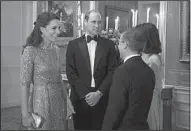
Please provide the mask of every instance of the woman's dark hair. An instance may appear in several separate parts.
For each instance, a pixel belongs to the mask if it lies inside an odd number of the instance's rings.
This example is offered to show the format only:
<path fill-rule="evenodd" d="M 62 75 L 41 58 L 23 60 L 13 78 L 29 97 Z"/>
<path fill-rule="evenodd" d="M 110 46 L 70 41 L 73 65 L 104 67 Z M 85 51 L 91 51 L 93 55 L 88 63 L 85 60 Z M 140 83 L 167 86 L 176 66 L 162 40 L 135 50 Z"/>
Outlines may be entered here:
<path fill-rule="evenodd" d="M 154 24 L 150 23 L 145 23 L 138 25 L 134 28 L 136 29 L 141 28 L 141 30 L 145 30 L 143 31 L 146 35 L 146 39 L 147 37 L 146 43 L 142 51 L 147 54 L 152 53 L 153 53 L 157 54 L 162 52 L 160 38 L 159 39 L 159 34 L 158 30 Z"/>
<path fill-rule="evenodd" d="M 37 18 L 36 22 L 34 22 L 34 28 L 29 37 L 27 38 L 26 43 L 23 47 L 23 51 L 25 47 L 30 46 L 34 46 L 36 47 L 40 45 L 42 41 L 42 36 L 41 38 L 42 33 L 40 29 L 40 27 L 46 27 L 49 23 L 51 20 L 58 19 L 59 21 L 59 17 L 55 14 L 51 12 L 43 12 L 39 14 Z"/>

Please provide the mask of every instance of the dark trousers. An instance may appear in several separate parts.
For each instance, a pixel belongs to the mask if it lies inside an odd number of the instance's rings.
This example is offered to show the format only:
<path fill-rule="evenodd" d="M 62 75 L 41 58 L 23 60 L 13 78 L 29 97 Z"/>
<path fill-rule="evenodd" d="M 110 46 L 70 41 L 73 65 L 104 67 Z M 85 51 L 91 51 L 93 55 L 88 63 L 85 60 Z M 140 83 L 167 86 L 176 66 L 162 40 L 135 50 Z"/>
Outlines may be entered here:
<path fill-rule="evenodd" d="M 73 115 L 74 129 L 77 130 L 100 130 L 101 128 L 104 117 L 105 112 L 106 108 L 106 104 L 107 104 L 103 97 L 100 100 L 96 105 L 92 107 L 87 104 L 85 100 L 86 99 L 77 100 L 75 105 L 74 107 L 76 114 Z"/>

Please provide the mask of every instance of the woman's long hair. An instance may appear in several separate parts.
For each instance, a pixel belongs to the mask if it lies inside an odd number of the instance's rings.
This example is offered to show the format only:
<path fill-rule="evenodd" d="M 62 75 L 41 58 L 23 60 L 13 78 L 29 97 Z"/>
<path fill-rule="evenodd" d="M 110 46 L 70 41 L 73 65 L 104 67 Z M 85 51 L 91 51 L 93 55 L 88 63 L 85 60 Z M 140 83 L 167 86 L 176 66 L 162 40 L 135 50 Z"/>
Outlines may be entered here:
<path fill-rule="evenodd" d="M 44 27 L 44 28 L 48 25 L 51 20 L 58 19 L 59 21 L 59 17 L 55 14 L 51 12 L 43 12 L 39 14 L 37 18 L 36 22 L 34 22 L 34 28 L 30 35 L 26 40 L 26 44 L 23 47 L 22 54 L 24 49 L 24 48 L 28 46 L 31 46 L 38 47 L 41 43 L 43 39 L 42 38 L 42 33 L 40 29 L 40 27 Z"/>
<path fill-rule="evenodd" d="M 154 24 L 150 23 L 144 23 L 139 25 L 138 25 L 134 28 L 140 28 L 144 30 L 144 34 L 145 33 L 147 38 L 146 43 L 142 51 L 147 54 L 152 53 L 153 53 L 157 54 L 162 52 L 160 38 L 159 39 L 159 34 L 158 30 Z"/>

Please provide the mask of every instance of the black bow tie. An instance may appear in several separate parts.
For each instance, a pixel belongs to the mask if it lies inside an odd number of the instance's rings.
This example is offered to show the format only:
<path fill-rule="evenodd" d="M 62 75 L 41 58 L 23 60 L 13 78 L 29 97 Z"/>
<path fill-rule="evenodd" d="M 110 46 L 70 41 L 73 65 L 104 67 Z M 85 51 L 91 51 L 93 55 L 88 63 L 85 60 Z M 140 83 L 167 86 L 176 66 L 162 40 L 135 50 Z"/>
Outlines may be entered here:
<path fill-rule="evenodd" d="M 98 39 L 98 36 L 96 34 L 92 39 L 92 37 L 88 35 L 87 38 L 87 43 L 88 43 L 92 40 L 96 41 L 97 43 Z"/>

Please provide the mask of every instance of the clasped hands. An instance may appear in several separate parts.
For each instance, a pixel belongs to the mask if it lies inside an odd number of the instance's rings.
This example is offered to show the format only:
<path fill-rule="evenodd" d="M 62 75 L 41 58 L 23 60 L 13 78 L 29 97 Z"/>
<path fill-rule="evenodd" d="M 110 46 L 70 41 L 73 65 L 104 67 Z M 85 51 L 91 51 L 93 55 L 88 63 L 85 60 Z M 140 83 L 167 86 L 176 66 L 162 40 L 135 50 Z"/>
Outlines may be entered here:
<path fill-rule="evenodd" d="M 92 92 L 88 93 L 85 97 L 85 101 L 86 101 L 88 105 L 93 106 L 95 106 L 99 101 L 102 95 L 103 94 L 99 91 L 95 91 L 97 92 Z"/>

